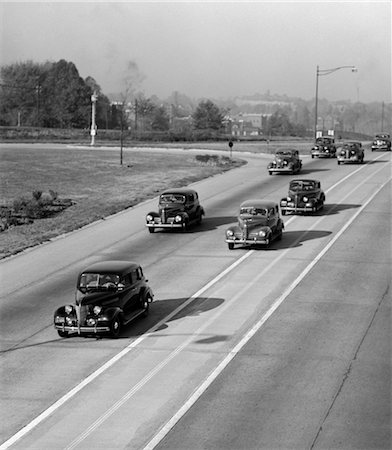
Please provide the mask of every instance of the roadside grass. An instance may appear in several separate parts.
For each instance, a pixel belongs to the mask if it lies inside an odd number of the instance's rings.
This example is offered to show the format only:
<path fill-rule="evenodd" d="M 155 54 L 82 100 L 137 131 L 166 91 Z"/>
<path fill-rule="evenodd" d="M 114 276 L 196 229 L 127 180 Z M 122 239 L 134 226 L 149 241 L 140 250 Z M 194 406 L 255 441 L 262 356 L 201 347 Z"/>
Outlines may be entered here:
<path fill-rule="evenodd" d="M 6 257 L 65 233 L 75 230 L 93 222 L 135 205 L 145 200 L 156 196 L 166 188 L 183 186 L 242 165 L 246 161 L 219 157 L 214 164 L 200 162 L 191 153 L 182 155 L 157 152 L 124 149 L 124 158 L 122 167 L 119 160 L 119 151 L 114 150 L 62 148 L 56 147 L 38 148 L 0 147 L 0 154 L 2 205 L 10 205 L 16 199 L 22 197 L 31 197 L 33 191 L 40 190 L 44 192 L 54 191 L 58 193 L 58 197 L 71 199 L 76 203 L 54 217 L 36 220 L 31 224 L 14 226 L 0 233 L 0 258 Z"/>

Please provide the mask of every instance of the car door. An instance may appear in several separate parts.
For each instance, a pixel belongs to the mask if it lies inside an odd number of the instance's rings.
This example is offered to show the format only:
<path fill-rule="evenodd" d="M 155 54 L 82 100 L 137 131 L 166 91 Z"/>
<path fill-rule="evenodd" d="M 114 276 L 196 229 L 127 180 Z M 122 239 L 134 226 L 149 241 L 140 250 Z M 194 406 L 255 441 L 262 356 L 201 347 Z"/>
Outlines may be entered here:
<path fill-rule="evenodd" d="M 141 297 L 141 293 L 143 286 L 143 275 L 141 267 L 138 267 L 131 271 L 132 283 L 131 295 L 129 305 L 129 314 L 133 313 L 141 308 L 141 302 L 140 304 Z"/>
<path fill-rule="evenodd" d="M 140 281 L 138 277 L 137 268 L 135 268 L 129 273 L 124 277 L 124 282 L 128 285 L 127 289 L 126 302 L 124 306 L 124 314 L 126 318 L 132 315 L 139 306 L 139 293 Z"/>
<path fill-rule="evenodd" d="M 271 229 L 273 234 L 275 234 L 276 233 L 277 217 L 274 206 L 268 209 L 268 225 Z"/>
<path fill-rule="evenodd" d="M 185 210 L 187 213 L 190 219 L 193 220 L 195 216 L 196 204 L 195 197 L 193 193 L 191 193 L 187 195 L 186 200 Z"/>

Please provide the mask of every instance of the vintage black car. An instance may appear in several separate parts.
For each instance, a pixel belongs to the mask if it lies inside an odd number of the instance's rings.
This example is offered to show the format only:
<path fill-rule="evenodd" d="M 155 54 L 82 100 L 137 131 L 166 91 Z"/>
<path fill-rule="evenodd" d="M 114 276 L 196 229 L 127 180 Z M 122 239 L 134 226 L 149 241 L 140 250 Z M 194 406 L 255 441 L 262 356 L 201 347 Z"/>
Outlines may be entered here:
<path fill-rule="evenodd" d="M 338 165 L 348 163 L 364 163 L 364 151 L 360 142 L 354 141 L 344 142 L 337 152 L 337 161 Z"/>
<path fill-rule="evenodd" d="M 336 149 L 334 137 L 330 136 L 322 136 L 317 138 L 314 145 L 311 150 L 311 158 L 317 157 L 322 158 L 332 158 L 336 157 Z"/>
<path fill-rule="evenodd" d="M 376 134 L 372 143 L 371 148 L 372 151 L 391 151 L 391 139 L 389 134 L 387 133 L 378 133 L 380 134 Z"/>
<path fill-rule="evenodd" d="M 281 149 L 276 152 L 274 160 L 268 164 L 268 169 L 270 176 L 274 173 L 287 173 L 292 174 L 300 172 L 302 165 L 302 160 L 300 159 L 298 150 L 292 149 Z"/>
<path fill-rule="evenodd" d="M 191 224 L 200 224 L 205 213 L 203 208 L 200 204 L 197 192 L 192 189 L 186 188 L 180 188 L 178 189 L 172 189 L 164 191 L 159 197 L 158 212 L 149 212 L 146 216 L 146 225 L 150 233 L 153 233 L 156 228 L 177 229 L 186 230 Z"/>
<path fill-rule="evenodd" d="M 289 185 L 289 189 L 287 197 L 282 198 L 280 202 L 280 207 L 282 215 L 289 213 L 313 213 L 322 209 L 323 209 L 325 200 L 325 195 L 321 187 L 320 181 L 312 179 L 297 179 L 291 181 Z"/>
<path fill-rule="evenodd" d="M 74 304 L 68 304 L 57 309 L 54 314 L 54 326 L 60 337 L 67 337 L 73 334 L 78 335 L 109 335 L 115 338 L 119 336 L 121 328 L 137 317 L 148 315 L 150 304 L 153 300 L 153 293 L 143 273 L 141 266 L 135 262 L 123 261 L 103 261 L 92 265 L 84 269 L 78 276 Z"/>
<path fill-rule="evenodd" d="M 243 202 L 240 206 L 238 220 L 238 224 L 230 227 L 226 231 L 226 242 L 231 251 L 235 245 L 262 245 L 267 246 L 275 240 L 280 240 L 282 236 L 284 225 L 279 213 L 279 206 L 274 202 L 257 199 L 251 199 Z"/>

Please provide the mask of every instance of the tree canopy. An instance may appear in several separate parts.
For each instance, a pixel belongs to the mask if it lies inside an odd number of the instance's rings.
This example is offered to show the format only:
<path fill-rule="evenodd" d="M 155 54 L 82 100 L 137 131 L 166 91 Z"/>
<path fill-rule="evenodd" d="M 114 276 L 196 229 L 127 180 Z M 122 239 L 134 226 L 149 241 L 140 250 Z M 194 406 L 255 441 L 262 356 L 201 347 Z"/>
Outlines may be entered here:
<path fill-rule="evenodd" d="M 89 126 L 91 118 L 91 96 L 94 91 L 100 92 L 100 88 L 93 78 L 89 77 L 85 80 L 81 78 L 75 65 L 71 62 L 61 60 L 57 62 L 49 62 L 42 64 L 29 62 L 17 63 L 1 67 L 0 113 L 2 125 L 16 125 L 19 121 L 22 125 L 67 128 L 83 128 Z M 108 99 L 101 94 L 96 122 L 103 121 L 109 105 Z"/>
<path fill-rule="evenodd" d="M 199 103 L 195 111 L 192 116 L 194 123 L 194 129 L 204 130 L 209 129 L 218 130 L 222 128 L 223 113 L 221 111 L 218 106 L 214 104 L 211 100 L 206 100 Z"/>

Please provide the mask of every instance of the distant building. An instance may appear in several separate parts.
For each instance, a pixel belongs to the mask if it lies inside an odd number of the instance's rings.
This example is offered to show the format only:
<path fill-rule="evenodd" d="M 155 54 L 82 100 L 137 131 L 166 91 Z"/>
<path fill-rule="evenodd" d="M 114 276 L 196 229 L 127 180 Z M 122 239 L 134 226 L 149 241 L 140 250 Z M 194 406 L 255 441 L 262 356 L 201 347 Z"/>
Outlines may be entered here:
<path fill-rule="evenodd" d="M 240 113 L 231 119 L 230 124 L 230 128 L 229 133 L 233 136 L 259 136 L 263 135 L 263 131 L 265 130 L 268 118 L 271 114 L 244 113 L 243 113 Z"/>

